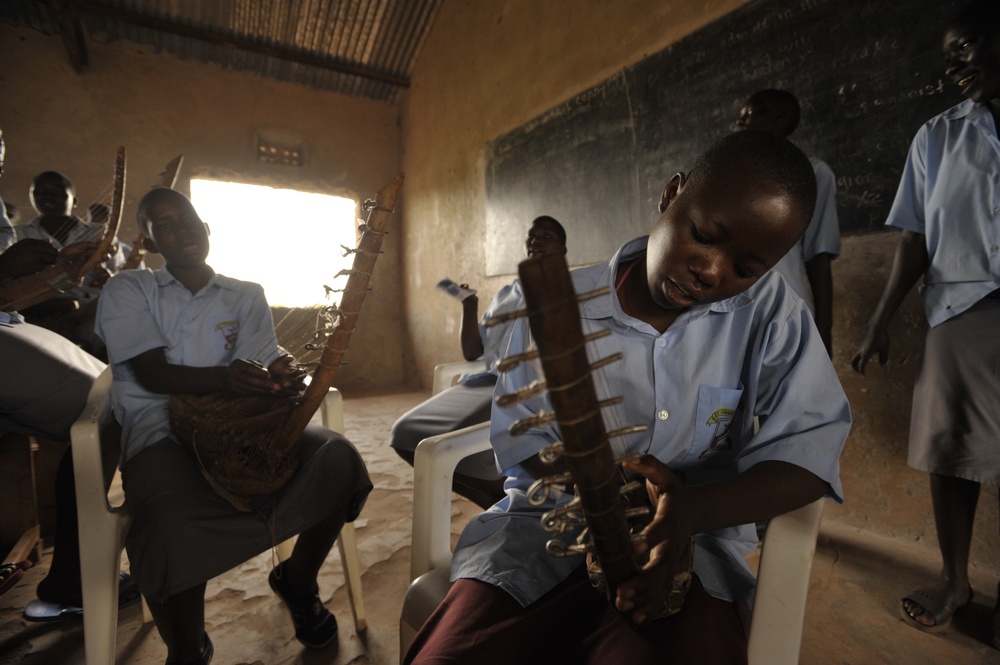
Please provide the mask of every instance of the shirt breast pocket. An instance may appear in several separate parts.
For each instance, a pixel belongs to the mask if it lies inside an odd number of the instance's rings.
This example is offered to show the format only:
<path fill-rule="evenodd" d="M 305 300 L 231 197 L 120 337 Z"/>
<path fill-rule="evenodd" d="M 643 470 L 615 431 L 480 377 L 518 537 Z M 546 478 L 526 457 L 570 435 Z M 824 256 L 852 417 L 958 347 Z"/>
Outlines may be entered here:
<path fill-rule="evenodd" d="M 694 437 L 688 459 L 706 459 L 720 455 L 732 454 L 734 446 L 734 431 L 743 393 L 742 384 L 737 390 L 706 385 L 701 385 L 699 389 Z"/>

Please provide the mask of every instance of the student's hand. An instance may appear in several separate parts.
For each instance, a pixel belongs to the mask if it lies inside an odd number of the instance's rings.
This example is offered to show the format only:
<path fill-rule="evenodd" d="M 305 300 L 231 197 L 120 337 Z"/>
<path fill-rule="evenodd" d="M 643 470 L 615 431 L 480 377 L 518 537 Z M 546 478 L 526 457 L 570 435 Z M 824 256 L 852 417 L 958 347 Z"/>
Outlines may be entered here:
<path fill-rule="evenodd" d="M 92 270 L 87 280 L 87 285 L 99 288 L 103 288 L 112 274 L 104 266 L 98 266 Z"/>
<path fill-rule="evenodd" d="M 57 263 L 63 264 L 78 258 L 82 255 L 86 258 L 90 256 L 97 248 L 100 244 L 100 240 L 92 240 L 66 246 L 60 253 Z M 112 249 L 109 246 L 100 257 L 98 263 L 102 265 L 108 261 L 113 255 Z"/>
<path fill-rule="evenodd" d="M 885 329 L 880 328 L 876 329 L 869 329 L 861 345 L 852 360 L 851 365 L 854 370 L 863 375 L 870 359 L 874 354 L 878 353 L 879 364 L 884 365 L 888 362 L 889 342 L 889 337 Z"/>
<path fill-rule="evenodd" d="M 642 532 L 644 539 L 633 544 L 637 557 L 649 553 L 649 560 L 637 576 L 620 584 L 614 606 L 621 612 L 626 613 L 635 624 L 640 625 L 661 613 L 670 592 L 673 578 L 679 572 L 692 537 L 691 511 L 686 509 L 687 491 L 683 483 L 674 472 L 652 455 L 644 455 L 640 459 L 623 463 L 626 469 L 640 474 L 646 478 L 647 493 L 655 512 L 654 518 Z"/>
<path fill-rule="evenodd" d="M 274 393 L 284 396 L 295 396 L 301 393 L 305 388 L 305 382 L 306 370 L 294 364 L 294 358 L 290 355 L 283 355 L 272 362 L 268 368 L 272 381 L 280 387 L 278 392 Z"/>
<path fill-rule="evenodd" d="M 52 244 L 44 240 L 31 238 L 18 241 L 0 255 L 0 278 L 13 278 L 29 275 L 55 263 L 58 257 L 58 252 Z"/>
<path fill-rule="evenodd" d="M 226 383 L 229 390 L 236 393 L 247 394 L 284 396 L 284 388 L 280 382 L 275 382 L 267 368 L 257 362 L 241 359 L 236 359 L 226 369 Z"/>

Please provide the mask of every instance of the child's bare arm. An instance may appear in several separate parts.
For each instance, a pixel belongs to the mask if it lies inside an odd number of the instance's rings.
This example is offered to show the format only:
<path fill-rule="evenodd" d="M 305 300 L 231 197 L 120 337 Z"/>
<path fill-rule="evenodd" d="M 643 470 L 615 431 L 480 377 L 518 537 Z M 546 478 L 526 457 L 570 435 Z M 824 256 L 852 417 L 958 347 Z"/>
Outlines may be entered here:
<path fill-rule="evenodd" d="M 715 483 L 688 486 L 683 484 L 671 470 L 654 457 L 647 455 L 635 462 L 625 463 L 629 469 L 646 477 L 651 500 L 656 510 L 655 518 L 643 531 L 646 541 L 635 544 L 637 554 L 650 553 L 650 560 L 637 577 L 624 583 L 619 587 L 616 605 L 619 610 L 629 613 L 635 623 L 642 624 L 662 608 L 682 556 L 692 536 L 699 533 L 726 527 L 763 521 L 803 506 L 823 496 L 828 491 L 827 483 L 804 468 L 783 461 L 765 461 L 732 478 Z"/>
<path fill-rule="evenodd" d="M 172 364 L 167 361 L 163 347 L 144 352 L 130 361 L 140 383 L 151 392 L 162 394 L 203 394 L 215 392 L 287 396 L 295 395 L 297 391 L 291 392 L 272 377 L 268 369 L 259 364 L 240 359 L 234 360 L 229 366 L 195 367 Z"/>
<path fill-rule="evenodd" d="M 878 352 L 880 364 L 885 364 L 888 359 L 889 340 L 887 330 L 890 319 L 907 294 L 929 265 L 929 259 L 924 235 L 910 231 L 903 231 L 897 245 L 889 277 L 877 306 L 870 320 L 866 335 L 852 361 L 852 367 L 858 372 L 863 374 L 870 358 Z"/>

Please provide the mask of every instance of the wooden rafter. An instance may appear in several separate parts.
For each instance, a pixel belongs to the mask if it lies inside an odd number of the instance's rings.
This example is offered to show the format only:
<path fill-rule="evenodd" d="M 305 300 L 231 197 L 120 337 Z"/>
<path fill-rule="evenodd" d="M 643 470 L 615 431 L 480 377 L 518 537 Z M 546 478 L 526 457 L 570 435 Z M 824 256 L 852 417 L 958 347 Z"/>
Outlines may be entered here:
<path fill-rule="evenodd" d="M 76 3 L 72 0 L 49 0 L 48 4 L 52 12 L 71 64 L 77 73 L 81 73 L 89 63 L 89 57 L 82 25 L 80 21 Z"/>

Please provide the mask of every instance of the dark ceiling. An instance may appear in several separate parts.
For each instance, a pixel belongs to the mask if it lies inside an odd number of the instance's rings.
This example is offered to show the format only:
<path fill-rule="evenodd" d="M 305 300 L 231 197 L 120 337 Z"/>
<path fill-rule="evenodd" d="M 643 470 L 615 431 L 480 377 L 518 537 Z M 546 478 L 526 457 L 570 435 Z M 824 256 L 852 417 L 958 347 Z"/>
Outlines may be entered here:
<path fill-rule="evenodd" d="M 413 64 L 444 0 L 102 0 L 3 0 L 0 4 L 0 20 L 61 37 L 69 60 L 78 72 L 87 71 L 90 43 L 130 42 L 179 59 L 214 64 L 233 71 L 250 72 L 266 77 L 357 97 L 394 103 L 399 92 L 408 87 Z"/>

